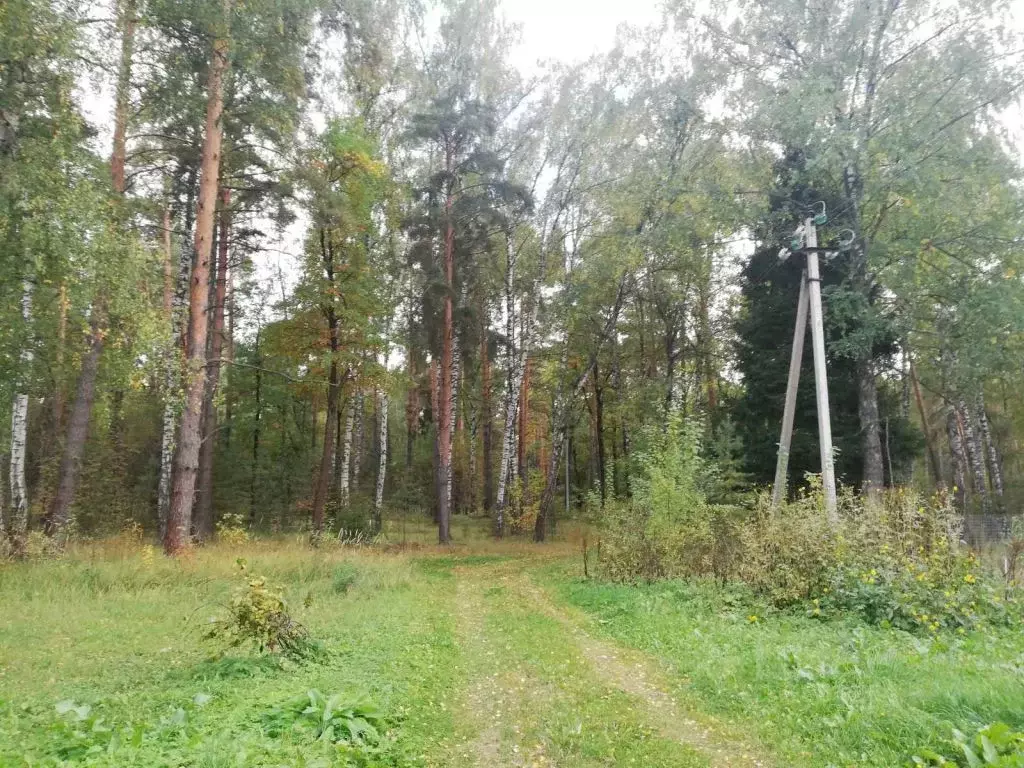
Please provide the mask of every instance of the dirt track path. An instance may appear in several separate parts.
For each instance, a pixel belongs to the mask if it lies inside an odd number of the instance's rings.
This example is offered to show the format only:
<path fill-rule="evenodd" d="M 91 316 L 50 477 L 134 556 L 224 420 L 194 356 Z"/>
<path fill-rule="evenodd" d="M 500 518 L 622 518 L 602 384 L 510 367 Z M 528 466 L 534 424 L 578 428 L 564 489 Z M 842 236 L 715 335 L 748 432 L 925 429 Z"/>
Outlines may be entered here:
<path fill-rule="evenodd" d="M 529 563 L 515 561 L 492 565 L 455 568 L 458 637 L 470 667 L 470 681 L 464 692 L 459 714 L 470 735 L 454 749 L 453 764 L 491 767 L 620 765 L 707 766 L 714 768 L 769 768 L 772 764 L 757 748 L 725 733 L 712 719 L 685 710 L 671 694 L 657 663 L 643 654 L 594 637 L 586 630 L 586 617 L 556 602 L 528 575 Z M 651 757 L 642 757 L 643 749 L 651 750 Z M 579 713 L 574 722 L 566 713 Z"/>

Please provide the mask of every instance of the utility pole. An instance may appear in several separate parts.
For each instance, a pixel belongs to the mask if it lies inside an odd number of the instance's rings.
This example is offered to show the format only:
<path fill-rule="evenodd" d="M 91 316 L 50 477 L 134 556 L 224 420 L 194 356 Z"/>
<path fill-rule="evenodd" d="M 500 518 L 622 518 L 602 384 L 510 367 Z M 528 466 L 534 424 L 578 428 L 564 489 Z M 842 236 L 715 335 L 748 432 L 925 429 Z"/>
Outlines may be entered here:
<path fill-rule="evenodd" d="M 777 507 L 782 501 L 786 493 L 789 460 L 798 386 L 806 331 L 808 308 L 807 273 L 804 269 L 801 279 L 796 319 L 788 378 L 782 426 L 772 498 L 772 506 Z"/>
<path fill-rule="evenodd" d="M 792 431 L 808 311 L 810 315 L 811 325 L 822 481 L 827 513 L 831 523 L 838 522 L 836 488 L 828 395 L 822 307 L 816 226 L 827 221 L 822 203 L 822 212 L 808 219 L 794 232 L 793 249 L 805 252 L 807 265 L 802 277 L 783 419 L 772 499 L 773 508 L 781 502 L 785 494 Z M 780 251 L 780 259 L 786 259 L 791 254 L 787 248 Z"/>
<path fill-rule="evenodd" d="M 821 469 L 826 508 L 830 522 L 837 523 L 837 496 L 834 469 L 827 380 L 819 267 L 817 249 L 817 235 L 815 218 L 809 218 L 805 221 L 804 232 L 806 238 L 807 276 L 810 309 L 815 380 Z"/>

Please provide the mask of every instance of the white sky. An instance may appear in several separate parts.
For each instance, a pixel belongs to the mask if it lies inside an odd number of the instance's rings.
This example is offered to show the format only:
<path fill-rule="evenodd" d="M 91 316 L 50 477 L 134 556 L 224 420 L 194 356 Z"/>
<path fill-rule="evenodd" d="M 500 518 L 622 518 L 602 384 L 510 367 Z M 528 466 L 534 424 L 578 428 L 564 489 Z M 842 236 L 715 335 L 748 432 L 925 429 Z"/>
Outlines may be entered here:
<path fill-rule="evenodd" d="M 512 58 L 512 65 L 526 72 L 536 69 L 537 60 L 554 59 L 567 63 L 583 59 L 596 52 L 607 50 L 613 46 L 616 29 L 620 24 L 645 25 L 656 22 L 660 17 L 660 3 L 655 0 L 505 0 L 502 6 L 507 19 L 522 26 L 522 39 Z"/>

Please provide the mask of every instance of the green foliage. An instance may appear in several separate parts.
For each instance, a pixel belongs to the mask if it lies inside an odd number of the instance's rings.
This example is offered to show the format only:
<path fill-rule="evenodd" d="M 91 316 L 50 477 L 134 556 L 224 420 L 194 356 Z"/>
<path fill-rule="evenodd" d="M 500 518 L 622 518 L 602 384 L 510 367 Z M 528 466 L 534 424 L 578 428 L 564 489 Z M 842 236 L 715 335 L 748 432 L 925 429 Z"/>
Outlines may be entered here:
<path fill-rule="evenodd" d="M 701 457 L 697 427 L 674 418 L 664 432 L 649 432 L 643 448 L 637 451 L 632 499 L 609 502 L 604 511 L 600 569 L 611 580 L 628 581 L 710 576 L 743 582 L 778 608 L 798 607 L 815 617 L 854 614 L 869 623 L 915 632 L 964 631 L 986 625 L 1019 626 L 1024 620 L 1024 605 L 1019 594 L 981 566 L 975 555 L 960 545 L 960 518 L 943 495 L 927 499 L 903 488 L 888 492 L 879 504 L 847 494 L 842 499 L 839 522 L 829 521 L 815 476 L 809 479 L 810 491 L 774 510 L 763 495 L 752 510 L 709 504 L 700 489 L 701 478 L 715 477 Z"/>
<path fill-rule="evenodd" d="M 246 583 L 237 589 L 228 607 L 228 617 L 214 622 L 212 628 L 204 635 L 208 639 L 225 642 L 231 648 L 252 644 L 259 652 L 280 653 L 289 656 L 304 656 L 317 649 L 305 627 L 292 618 L 282 592 L 279 588 L 268 585 L 265 578 L 258 576 L 245 576 L 245 562 L 240 559 L 239 564 Z"/>
<path fill-rule="evenodd" d="M 316 689 L 310 689 L 305 695 L 298 697 L 271 711 L 263 719 L 270 735 L 279 736 L 284 730 L 295 729 L 310 732 L 314 738 L 336 743 L 345 742 L 360 746 L 380 744 L 385 728 L 384 716 L 375 705 L 359 698 L 353 699 L 337 694 L 326 696 Z"/>
<path fill-rule="evenodd" d="M 1018 732 L 1006 724 L 999 722 L 983 727 L 971 738 L 957 730 L 953 730 L 953 742 L 956 748 L 957 757 L 950 759 L 931 749 L 922 750 L 915 754 L 908 766 L 966 766 L 966 768 L 983 768 L 987 766 L 996 766 L 1000 768 L 1021 768 L 1024 764 L 1024 732 Z"/>

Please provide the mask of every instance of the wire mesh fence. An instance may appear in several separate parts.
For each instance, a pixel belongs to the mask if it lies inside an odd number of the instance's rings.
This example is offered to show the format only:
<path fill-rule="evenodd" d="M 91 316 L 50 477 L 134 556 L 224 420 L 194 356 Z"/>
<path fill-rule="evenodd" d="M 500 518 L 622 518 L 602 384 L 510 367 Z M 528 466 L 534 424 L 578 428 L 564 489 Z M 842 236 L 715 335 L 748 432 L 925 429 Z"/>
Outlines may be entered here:
<path fill-rule="evenodd" d="M 1012 536 L 1015 520 L 1019 530 L 1024 515 L 1014 515 L 1002 513 L 968 513 L 964 517 L 963 539 L 969 545 L 975 547 L 983 547 L 987 545 L 1008 541 Z"/>

